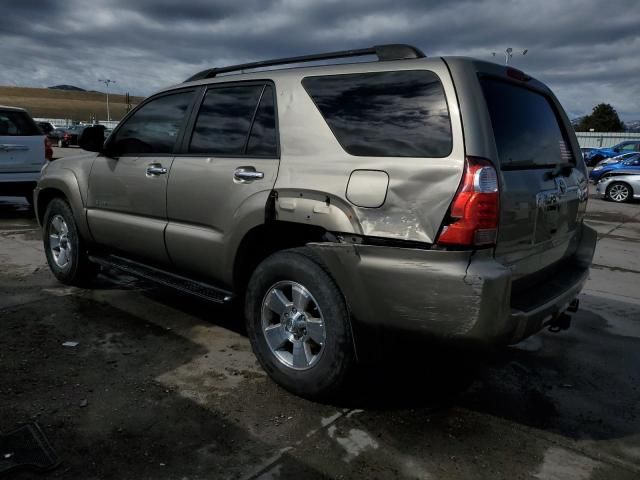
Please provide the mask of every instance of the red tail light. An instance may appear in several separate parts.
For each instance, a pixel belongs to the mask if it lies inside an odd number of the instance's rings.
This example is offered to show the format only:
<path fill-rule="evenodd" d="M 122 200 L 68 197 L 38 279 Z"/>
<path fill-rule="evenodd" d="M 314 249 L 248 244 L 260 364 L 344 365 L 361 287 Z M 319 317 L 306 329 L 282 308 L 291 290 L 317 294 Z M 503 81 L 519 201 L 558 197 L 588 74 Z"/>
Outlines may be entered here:
<path fill-rule="evenodd" d="M 450 223 L 443 228 L 436 243 L 443 246 L 460 246 L 464 247 L 477 246 L 488 246 L 495 245 L 499 218 L 499 189 L 497 173 L 492 163 L 484 159 L 473 157 L 467 157 L 465 163 L 465 169 L 461 183 L 451 205 L 450 212 Z"/>
<path fill-rule="evenodd" d="M 52 161 L 53 157 L 53 150 L 51 141 L 45 136 L 44 138 L 45 156 L 46 160 L 51 161 Z"/>

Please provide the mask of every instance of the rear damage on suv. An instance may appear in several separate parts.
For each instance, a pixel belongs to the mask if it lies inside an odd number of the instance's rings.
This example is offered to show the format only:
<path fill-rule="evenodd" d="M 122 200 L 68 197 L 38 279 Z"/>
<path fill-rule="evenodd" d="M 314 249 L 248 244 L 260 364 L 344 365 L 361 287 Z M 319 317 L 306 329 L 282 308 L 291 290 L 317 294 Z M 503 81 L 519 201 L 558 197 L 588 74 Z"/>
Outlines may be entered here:
<path fill-rule="evenodd" d="M 419 332 L 445 338 L 486 343 L 515 343 L 538 331 L 546 325 L 559 329 L 569 327 L 569 313 L 578 309 L 577 296 L 586 282 L 596 243 L 596 232 L 583 223 L 588 195 L 586 169 L 567 118 L 557 100 L 546 86 L 515 69 L 464 58 L 444 58 L 456 91 L 455 98 L 448 98 L 452 118 L 459 110 L 464 132 L 464 166 L 458 188 L 432 242 L 413 245 L 342 235 L 337 243 L 316 243 L 311 246 L 327 265 L 347 299 L 355 318 L 362 322 Z"/>

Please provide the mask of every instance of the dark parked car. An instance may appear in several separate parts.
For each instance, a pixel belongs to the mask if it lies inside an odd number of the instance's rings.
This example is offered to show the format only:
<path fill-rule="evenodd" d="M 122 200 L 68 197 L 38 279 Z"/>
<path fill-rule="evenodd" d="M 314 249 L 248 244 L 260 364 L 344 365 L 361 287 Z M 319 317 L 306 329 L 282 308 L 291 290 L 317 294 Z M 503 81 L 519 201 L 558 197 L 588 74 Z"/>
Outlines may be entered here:
<path fill-rule="evenodd" d="M 37 125 L 43 133 L 49 137 L 55 128 L 51 123 L 47 122 L 36 122 Z"/>
<path fill-rule="evenodd" d="M 640 152 L 640 140 L 632 140 L 630 141 L 625 141 L 611 147 L 596 148 L 584 155 L 585 162 L 589 166 L 594 166 L 603 159 L 613 157 L 625 153 Z"/>
<path fill-rule="evenodd" d="M 72 145 L 78 145 L 78 139 L 82 132 L 85 128 L 91 125 L 72 125 L 74 126 L 60 128 L 56 129 L 52 132 L 54 142 L 58 147 L 65 148 Z M 93 125 L 99 128 L 107 128 L 101 125 Z"/>
<path fill-rule="evenodd" d="M 587 155 L 595 149 L 594 147 L 581 147 L 581 151 L 584 159 Z"/>

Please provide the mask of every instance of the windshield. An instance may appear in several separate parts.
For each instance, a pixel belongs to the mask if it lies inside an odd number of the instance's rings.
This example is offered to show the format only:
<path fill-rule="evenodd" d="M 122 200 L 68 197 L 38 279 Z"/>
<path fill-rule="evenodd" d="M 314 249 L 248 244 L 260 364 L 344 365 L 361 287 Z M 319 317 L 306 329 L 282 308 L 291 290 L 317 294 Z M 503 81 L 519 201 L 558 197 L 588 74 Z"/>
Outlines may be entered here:
<path fill-rule="evenodd" d="M 564 132 L 559 123 L 555 112 L 548 98 L 541 94 L 520 86 L 501 80 L 488 77 L 480 79 L 491 120 L 500 162 L 503 169 L 533 168 L 554 166 L 560 163 L 575 163 L 572 153 Z"/>

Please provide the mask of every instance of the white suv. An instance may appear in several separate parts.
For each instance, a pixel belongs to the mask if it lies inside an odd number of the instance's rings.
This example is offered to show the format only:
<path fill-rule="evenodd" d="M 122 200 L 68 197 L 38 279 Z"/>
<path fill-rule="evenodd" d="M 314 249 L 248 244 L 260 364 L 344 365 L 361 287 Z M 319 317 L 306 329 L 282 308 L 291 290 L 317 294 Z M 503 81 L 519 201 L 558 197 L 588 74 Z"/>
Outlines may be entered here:
<path fill-rule="evenodd" d="M 39 178 L 42 164 L 52 158 L 52 149 L 47 139 L 26 110 L 16 107 L 0 106 L 0 196 L 24 196 L 31 204 L 33 200 L 33 190 Z"/>

